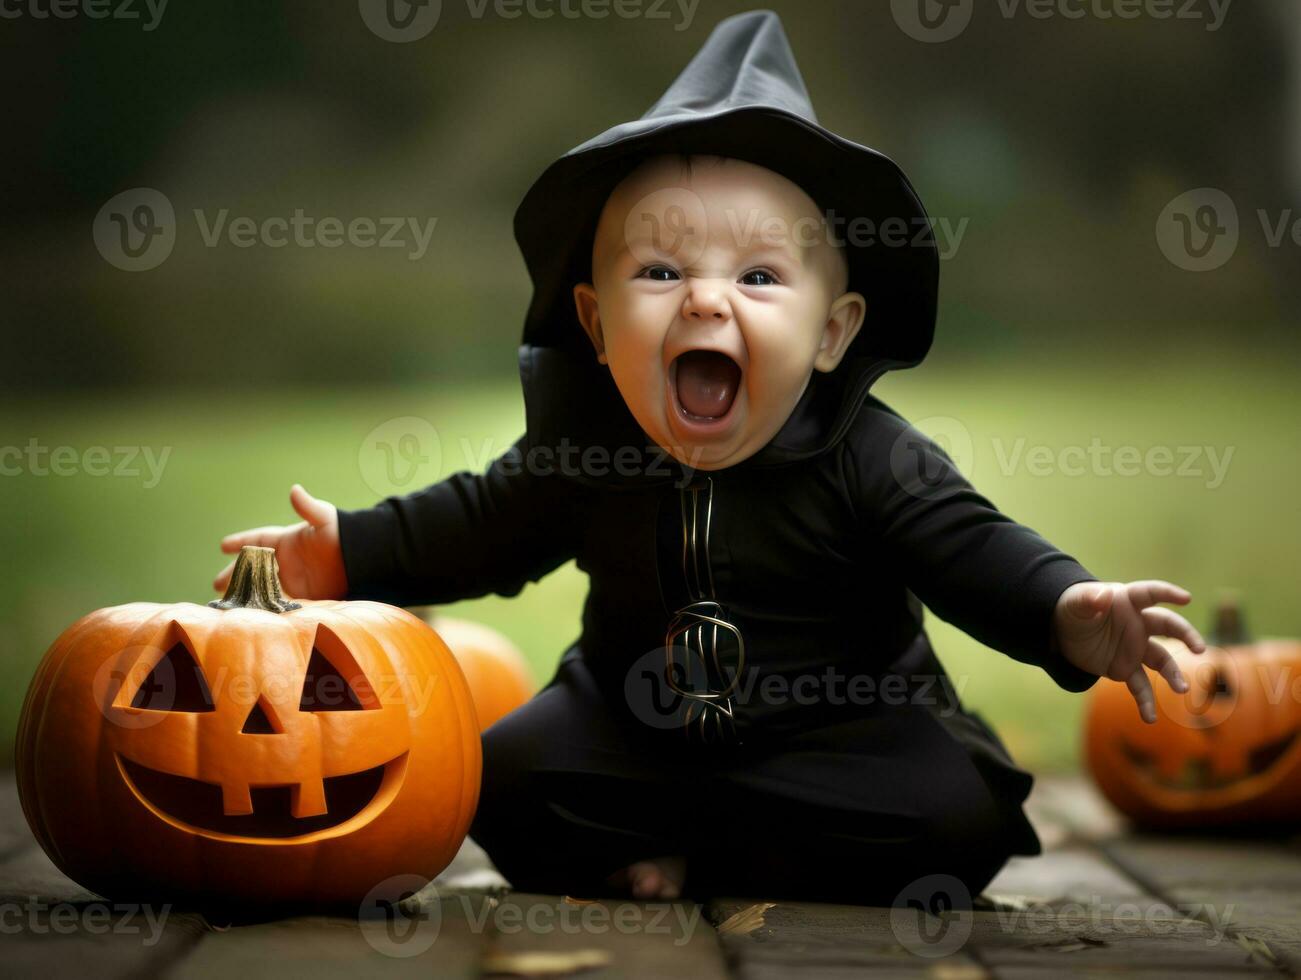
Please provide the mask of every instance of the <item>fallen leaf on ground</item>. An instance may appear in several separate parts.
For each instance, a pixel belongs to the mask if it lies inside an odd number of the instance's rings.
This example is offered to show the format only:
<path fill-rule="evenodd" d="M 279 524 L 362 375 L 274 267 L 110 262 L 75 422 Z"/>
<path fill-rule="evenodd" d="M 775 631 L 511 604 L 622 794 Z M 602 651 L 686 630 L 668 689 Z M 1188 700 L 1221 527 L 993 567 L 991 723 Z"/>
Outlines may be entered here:
<path fill-rule="evenodd" d="M 1032 949 L 1037 949 L 1056 952 L 1070 952 L 1106 946 L 1107 941 L 1084 935 L 1078 935 L 1073 937 L 1059 940 L 1032 944 L 1025 948 Z"/>
<path fill-rule="evenodd" d="M 1267 942 L 1258 937 L 1243 933 L 1239 933 L 1236 937 L 1238 944 L 1253 958 L 1258 958 L 1263 962 L 1271 966 L 1277 966 L 1278 962 L 1277 958 Z"/>
<path fill-rule="evenodd" d="M 764 915 L 767 910 L 776 906 L 775 902 L 765 902 L 753 904 L 735 913 L 722 922 L 716 929 L 719 934 L 735 934 L 748 935 L 765 924 Z"/>
<path fill-rule="evenodd" d="M 609 952 L 593 949 L 581 949 L 565 952 L 529 951 L 517 953 L 490 953 L 482 961 L 482 972 L 487 975 L 504 975 L 538 977 L 562 976 L 597 967 L 608 965 L 611 959 Z"/>
<path fill-rule="evenodd" d="M 931 967 L 926 974 L 927 980 L 987 980 L 988 974 L 983 967 L 973 963 L 951 963 L 941 962 Z"/>

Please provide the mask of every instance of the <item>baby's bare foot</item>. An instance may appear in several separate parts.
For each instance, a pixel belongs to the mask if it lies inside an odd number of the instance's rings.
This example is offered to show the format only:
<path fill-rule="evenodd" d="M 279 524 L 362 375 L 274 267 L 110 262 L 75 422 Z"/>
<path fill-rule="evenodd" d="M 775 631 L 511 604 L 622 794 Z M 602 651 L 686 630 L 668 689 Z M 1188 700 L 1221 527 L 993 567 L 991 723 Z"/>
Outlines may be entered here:
<path fill-rule="evenodd" d="M 673 900 L 680 897 L 686 869 L 686 861 L 684 856 L 669 856 L 635 862 L 608 877 L 608 882 L 616 887 L 627 888 L 633 898 L 645 900 Z"/>

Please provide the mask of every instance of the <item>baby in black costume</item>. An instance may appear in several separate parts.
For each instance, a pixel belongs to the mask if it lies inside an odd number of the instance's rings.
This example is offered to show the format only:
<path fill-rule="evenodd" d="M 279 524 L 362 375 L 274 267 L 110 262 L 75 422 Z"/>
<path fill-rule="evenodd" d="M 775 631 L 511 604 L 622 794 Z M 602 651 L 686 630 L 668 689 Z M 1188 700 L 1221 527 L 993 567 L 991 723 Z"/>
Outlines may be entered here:
<path fill-rule="evenodd" d="M 1177 636 L 1199 653 L 1205 644 L 1184 618 L 1157 603 L 1188 603 L 1188 592 L 1165 581 L 1105 583 L 977 493 L 936 445 L 868 393 L 883 371 L 919 364 L 933 339 L 938 262 L 926 212 L 893 161 L 820 128 L 777 16 L 759 10 L 724 20 L 655 107 L 566 154 L 539 178 L 519 208 L 514 228 L 535 286 L 520 353 L 528 432 L 483 474 L 459 473 L 421 492 L 346 513 L 294 486 L 291 500 L 303 523 L 230 535 L 222 550 L 254 544 L 276 548 L 285 588 L 295 596 L 438 604 L 492 592 L 510 596 L 572 558 L 591 578 L 580 635 L 543 691 L 483 733 L 484 779 L 473 835 L 517 889 L 588 894 L 615 889 L 648 899 L 714 892 L 890 903 L 911 880 L 943 873 L 970 899 L 1013 854 L 1039 854 L 1040 844 L 1020 807 L 1032 783 L 980 717 L 962 707 L 922 628 L 922 604 L 991 647 L 1044 670 L 1064 689 L 1083 692 L 1101 675 L 1127 682 L 1145 719 L 1156 719 L 1148 666 L 1181 692 L 1187 683 L 1153 635 Z"/>

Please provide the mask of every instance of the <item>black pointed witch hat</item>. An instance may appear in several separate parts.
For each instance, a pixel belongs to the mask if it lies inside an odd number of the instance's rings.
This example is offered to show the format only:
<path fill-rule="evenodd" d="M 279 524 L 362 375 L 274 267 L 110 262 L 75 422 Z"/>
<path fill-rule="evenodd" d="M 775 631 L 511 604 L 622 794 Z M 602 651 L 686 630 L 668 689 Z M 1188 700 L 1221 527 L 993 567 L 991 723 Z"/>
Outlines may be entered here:
<path fill-rule="evenodd" d="M 572 296 L 573 284 L 591 280 L 591 250 L 597 221 L 610 192 L 642 159 L 660 153 L 720 155 L 752 162 L 785 176 L 803 188 L 823 212 L 838 221 L 849 264 L 851 288 L 868 298 L 867 320 L 836 371 L 815 375 L 786 425 L 752 460 L 758 465 L 788 463 L 827 450 L 844 434 L 874 381 L 887 370 L 915 365 L 925 356 L 933 337 L 938 279 L 938 253 L 925 210 L 901 168 L 881 153 L 843 138 L 820 126 L 778 15 L 758 9 L 722 20 L 666 93 L 639 119 L 617 125 L 576 147 L 548 167 L 527 192 L 515 215 L 514 231 L 534 286 L 519 354 L 530 442 L 537 445 L 645 446 L 646 440 L 578 323 Z"/>

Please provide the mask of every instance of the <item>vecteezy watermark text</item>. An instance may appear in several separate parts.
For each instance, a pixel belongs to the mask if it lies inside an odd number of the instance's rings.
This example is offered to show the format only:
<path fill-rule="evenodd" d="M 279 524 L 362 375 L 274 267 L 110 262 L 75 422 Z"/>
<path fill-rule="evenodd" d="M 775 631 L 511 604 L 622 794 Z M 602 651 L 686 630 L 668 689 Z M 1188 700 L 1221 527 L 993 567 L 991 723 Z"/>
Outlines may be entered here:
<path fill-rule="evenodd" d="M 229 207 L 214 210 L 193 209 L 192 213 L 200 240 L 205 247 L 327 249 L 347 247 L 361 249 L 403 249 L 408 260 L 419 261 L 428 252 L 438 217 L 392 216 L 355 216 L 347 218 L 309 214 L 301 207 L 287 214 L 267 216 L 233 215 Z M 104 260 L 125 271 L 146 271 L 160 266 L 172 253 L 178 233 L 177 216 L 170 200 L 157 189 L 142 187 L 120 192 L 103 205 L 93 224 L 93 239 Z"/>
<path fill-rule="evenodd" d="M 830 208 L 792 219 L 757 208 L 708 209 L 700 196 L 686 187 L 667 187 L 648 194 L 631 207 L 624 221 L 624 240 L 637 259 L 647 264 L 669 258 L 687 267 L 699 259 L 713 240 L 726 242 L 739 249 L 765 248 L 786 250 L 795 254 L 823 243 L 836 247 L 892 249 L 934 248 L 942 260 L 955 257 L 968 230 L 970 219 L 923 215 L 847 215 Z"/>
<path fill-rule="evenodd" d="M 1094 435 L 1089 442 L 1060 445 L 1032 444 L 1023 436 L 1010 440 L 994 436 L 988 441 L 1001 474 L 1009 478 L 1022 472 L 1035 477 L 1064 476 L 1068 477 L 1131 478 L 1142 476 L 1202 480 L 1207 490 L 1219 489 L 1226 478 L 1236 447 L 1207 445 L 1113 445 Z M 976 439 L 965 424 L 953 417 L 932 416 L 902 430 L 891 446 L 890 465 L 894 478 L 911 496 L 937 500 L 965 491 L 977 468 Z"/>
<path fill-rule="evenodd" d="M 940 717 L 948 717 L 960 710 L 960 697 L 968 679 L 964 674 L 955 680 L 946 674 L 884 672 L 879 675 L 859 673 L 848 674 L 833 665 L 792 675 L 775 673 L 751 666 L 720 665 L 711 672 L 702 661 L 699 653 L 685 646 L 656 647 L 636 659 L 625 674 L 624 695 L 633 716 L 650 727 L 665 730 L 682 727 L 692 713 L 690 695 L 729 692 L 738 707 L 832 706 L 884 704 L 933 706 Z"/>
<path fill-rule="evenodd" d="M 998 929 L 1008 934 L 1077 936 L 1084 932 L 1104 936 L 1139 934 L 1144 936 L 1165 935 L 1182 931 L 1202 932 L 1206 948 L 1220 944 L 1230 930 L 1235 904 L 1219 906 L 1201 902 L 1181 903 L 1118 901 L 1094 894 L 1085 900 L 1051 904 L 1034 900 L 997 898 L 994 902 L 994 914 Z M 900 944 L 918 957 L 933 958 L 951 955 L 967 943 L 974 924 L 970 890 L 958 876 L 941 873 L 924 876 L 906 884 L 892 904 L 890 918 L 891 930 Z"/>
<path fill-rule="evenodd" d="M 492 17 L 508 21 L 524 17 L 536 20 L 565 19 L 605 20 L 610 17 L 660 22 L 677 18 L 672 27 L 675 32 L 690 29 L 700 0 L 465 0 L 466 16 L 477 21 Z M 444 0 L 358 0 L 360 15 L 367 28 L 380 39 L 394 43 L 410 43 L 428 36 L 438 24 L 443 11 Z"/>
<path fill-rule="evenodd" d="M 1226 20 L 1233 0 L 997 0 L 996 4 L 982 5 L 982 10 L 992 9 L 1006 21 L 1022 17 L 1043 21 L 1054 20 L 1073 22 L 1088 19 L 1100 21 L 1130 21 L 1144 18 L 1157 21 L 1201 22 L 1208 33 L 1218 31 Z M 969 26 L 976 8 L 975 0 L 891 0 L 891 11 L 897 26 L 912 39 L 927 43 L 943 43 L 959 37 Z"/>
<path fill-rule="evenodd" d="M 504 476 L 520 475 L 604 478 L 644 477 L 671 480 L 679 488 L 690 482 L 703 451 L 702 447 L 619 446 L 581 445 L 563 437 L 554 445 L 540 444 L 523 448 L 513 445 L 505 448 L 491 437 L 475 442 L 463 436 L 458 439 L 460 453 L 468 468 L 481 473 L 491 463 Z M 382 496 L 408 491 L 435 482 L 442 470 L 443 438 L 438 429 L 426 419 L 416 416 L 401 416 L 379 423 L 363 439 L 358 450 L 358 466 L 366 486 Z"/>
<path fill-rule="evenodd" d="M 646 901 L 597 901 L 566 897 L 520 903 L 514 896 L 476 896 L 462 892 L 453 896 L 461 908 L 456 920 L 465 924 L 473 934 L 512 935 L 522 933 L 537 936 L 558 932 L 569 935 L 640 934 L 665 937 L 675 946 L 687 945 L 701 925 L 702 908 L 694 903 Z M 432 947 L 438 941 L 447 898 L 440 899 L 437 888 L 417 875 L 396 875 L 377 883 L 358 908 L 361 931 L 372 947 L 385 955 L 401 959 L 416 956 Z"/>
<path fill-rule="evenodd" d="M 0 934 L 68 935 L 73 933 L 129 935 L 141 935 L 141 945 L 151 947 L 161 939 L 171 909 L 170 905 L 155 906 L 136 903 L 110 903 L 101 901 L 49 903 L 32 894 L 24 901 L 11 900 L 0 903 Z"/>
<path fill-rule="evenodd" d="M 25 446 L 0 446 L 0 476 L 46 476 L 69 477 L 82 474 L 94 477 L 136 478 L 144 475 L 143 488 L 151 489 L 157 486 L 172 450 L 172 446 L 164 446 L 159 452 L 149 446 L 91 446 L 81 449 L 68 445 L 49 447 L 32 436 Z"/>
<path fill-rule="evenodd" d="M 356 217 L 346 222 L 339 218 L 309 216 L 299 207 L 289 217 L 273 216 L 259 220 L 246 216 L 229 217 L 229 209 L 223 208 L 215 212 L 194 209 L 194 216 L 205 246 L 217 247 L 224 239 L 237 248 L 250 248 L 260 245 L 270 248 L 283 248 L 291 245 L 302 248 L 337 248 L 346 244 L 358 248 L 408 248 L 408 257 L 416 261 L 426 253 L 438 218 L 432 217 L 422 220 L 410 216 Z"/>
<path fill-rule="evenodd" d="M 674 946 L 686 945 L 699 924 L 701 915 L 700 905 L 663 902 L 621 902 L 569 901 L 539 902 L 523 905 L 508 898 L 490 909 L 487 902 L 477 914 L 467 906 L 466 919 L 475 932 L 484 930 L 491 919 L 495 933 L 513 934 L 525 931 L 532 935 L 556 932 L 575 934 L 636 933 L 671 936 Z"/>
<path fill-rule="evenodd" d="M 413 717 L 423 715 L 441 690 L 439 677 L 414 671 L 375 671 L 368 674 L 330 672 L 315 676 L 299 668 L 282 670 L 271 667 L 255 672 L 230 669 L 224 665 L 203 669 L 193 654 L 187 664 L 165 656 L 165 646 L 129 646 L 102 663 L 92 679 L 92 695 L 104 718 L 119 728 L 140 729 L 156 726 L 178 710 L 210 711 L 220 706 L 245 720 L 257 716 L 259 724 L 269 725 L 269 732 L 282 733 L 300 722 L 303 711 L 376 708 L 384 705 Z M 167 643 L 174 643 L 175 637 L 167 636 Z M 178 641 L 187 649 L 188 641 Z"/>
<path fill-rule="evenodd" d="M 140 20 L 143 31 L 150 32 L 157 28 L 168 4 L 168 0 L 0 0 L 0 18 L 7 19 L 29 18 L 35 20 L 57 19 L 66 20 L 82 17 L 91 20 Z"/>
<path fill-rule="evenodd" d="M 1088 445 L 1070 445 L 1058 448 L 1042 444 L 1028 446 L 1025 437 L 1018 438 L 1009 445 L 999 438 L 991 441 L 1002 475 L 1012 476 L 1022 469 L 1031 476 L 1073 476 L 1124 477 L 1147 476 L 1205 479 L 1205 489 L 1216 489 L 1223 483 L 1236 446 L 1217 447 L 1208 445 L 1151 446 L 1145 449 L 1132 445 L 1110 446 L 1095 436 Z"/>
<path fill-rule="evenodd" d="M 1221 906 L 1200 902 L 1162 903 L 1116 902 L 1094 894 L 1088 902 L 1076 901 L 1058 905 L 1032 901 L 1016 906 L 996 905 L 995 913 L 1000 929 L 1007 933 L 1044 934 L 1067 928 L 1078 929 L 1085 925 L 1122 933 L 1167 934 L 1186 927 L 1191 920 L 1198 920 L 1210 926 L 1210 932 L 1203 941 L 1207 947 L 1221 943 L 1229 929 L 1235 905 L 1231 903 Z"/>

